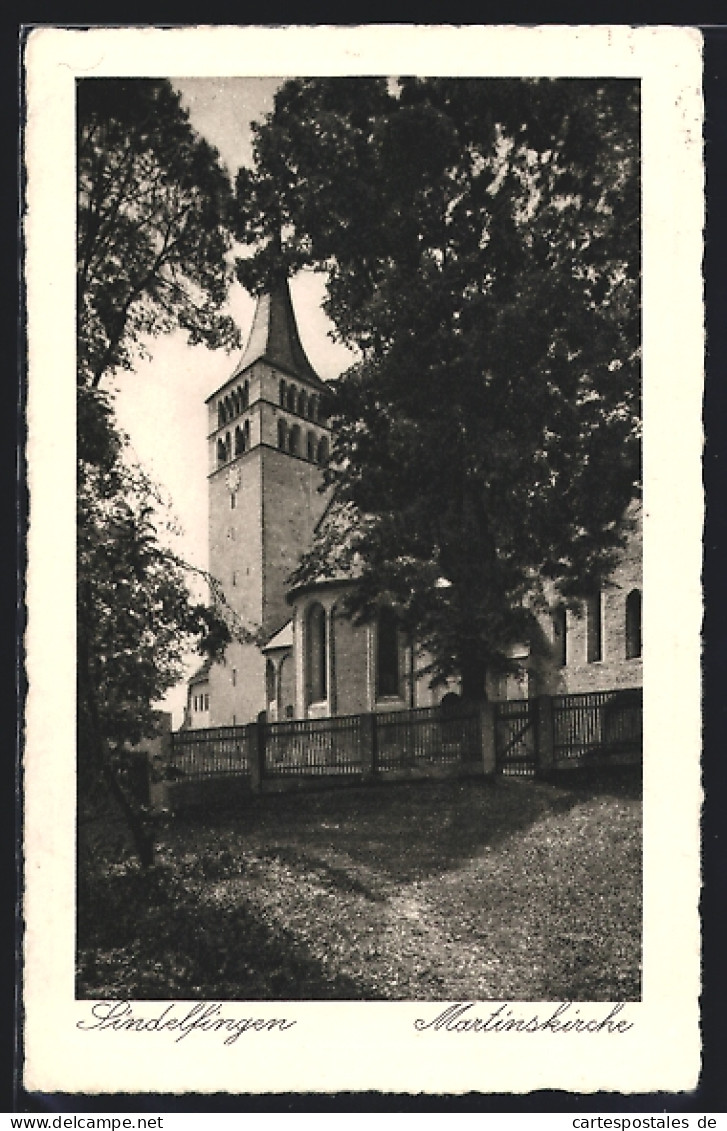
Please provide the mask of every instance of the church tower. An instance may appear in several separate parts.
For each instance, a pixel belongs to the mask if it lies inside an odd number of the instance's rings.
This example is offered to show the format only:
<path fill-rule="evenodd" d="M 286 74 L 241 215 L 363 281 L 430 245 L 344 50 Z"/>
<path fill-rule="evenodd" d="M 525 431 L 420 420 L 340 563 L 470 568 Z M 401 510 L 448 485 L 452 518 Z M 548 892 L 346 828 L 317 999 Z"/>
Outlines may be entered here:
<path fill-rule="evenodd" d="M 210 572 L 222 585 L 227 600 L 246 627 L 261 628 L 266 642 L 290 620 L 290 610 L 285 601 L 287 580 L 312 540 L 313 531 L 327 501 L 319 489 L 331 439 L 326 414 L 326 385 L 313 370 L 300 341 L 287 279 L 283 279 L 258 299 L 249 339 L 241 361 L 229 379 L 208 398 L 209 494 L 209 542 Z M 234 642 L 228 647 L 224 663 L 214 665 L 209 672 L 209 706 L 204 725 L 225 726 L 250 722 L 266 707 L 265 658 L 256 645 Z"/>

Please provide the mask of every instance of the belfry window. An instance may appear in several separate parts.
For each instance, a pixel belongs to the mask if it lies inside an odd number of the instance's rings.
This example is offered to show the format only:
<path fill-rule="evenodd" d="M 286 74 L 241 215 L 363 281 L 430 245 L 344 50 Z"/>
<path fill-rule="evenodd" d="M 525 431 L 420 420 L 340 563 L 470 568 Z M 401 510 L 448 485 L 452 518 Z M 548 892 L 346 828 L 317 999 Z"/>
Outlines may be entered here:
<path fill-rule="evenodd" d="M 634 589 L 628 595 L 626 600 L 625 621 L 626 659 L 631 659 L 640 657 L 642 653 L 642 598 L 640 590 Z"/>
<path fill-rule="evenodd" d="M 278 449 L 285 451 L 287 448 L 287 424 L 284 418 L 280 418 L 278 421 Z"/>
<path fill-rule="evenodd" d="M 326 614 L 322 605 L 314 604 L 310 609 L 307 616 L 306 651 L 306 681 L 308 693 L 308 702 L 318 702 L 326 699 L 328 682 L 327 675 L 327 637 Z"/>
<path fill-rule="evenodd" d="M 296 424 L 291 427 L 289 437 L 289 443 L 288 445 L 290 454 L 297 455 L 299 454 L 300 440 L 300 427 Z"/>
<path fill-rule="evenodd" d="M 238 426 L 235 427 L 235 456 L 239 455 L 243 453 L 245 448 L 243 430 Z"/>
<path fill-rule="evenodd" d="M 393 609 L 385 605 L 379 612 L 376 629 L 376 690 L 377 698 L 401 696 L 399 657 L 399 645 L 400 631 L 398 619 Z"/>
<path fill-rule="evenodd" d="M 301 390 L 298 396 L 297 407 L 298 415 L 305 417 L 307 412 L 307 399 L 305 391 Z"/>
<path fill-rule="evenodd" d="M 279 385 L 279 402 L 282 407 L 285 407 L 287 398 L 287 386 L 285 380 L 281 379 Z"/>
<path fill-rule="evenodd" d="M 297 389 L 293 386 L 289 386 L 287 391 L 286 402 L 286 406 L 289 411 L 295 412 L 296 410 Z"/>

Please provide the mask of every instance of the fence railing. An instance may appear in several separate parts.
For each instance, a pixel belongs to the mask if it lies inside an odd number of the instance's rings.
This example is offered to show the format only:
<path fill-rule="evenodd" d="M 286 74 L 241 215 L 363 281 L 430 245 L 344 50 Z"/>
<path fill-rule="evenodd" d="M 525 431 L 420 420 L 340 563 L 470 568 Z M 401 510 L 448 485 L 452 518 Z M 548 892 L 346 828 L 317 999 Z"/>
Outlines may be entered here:
<path fill-rule="evenodd" d="M 481 756 L 479 716 L 478 712 L 455 715 L 436 707 L 378 713 L 375 717 L 376 741 L 376 765 L 381 770 L 395 770 L 429 763 L 448 764 Z"/>
<path fill-rule="evenodd" d="M 362 766 L 361 736 L 362 732 L 361 715 L 307 720 L 288 720 L 265 725 L 264 742 L 264 776 L 291 775 L 295 776 L 360 773 Z"/>
<path fill-rule="evenodd" d="M 640 753 L 642 742 L 642 692 L 640 688 L 603 692 L 595 692 L 555 696 L 552 702 L 553 726 L 553 761 L 556 768 L 588 764 L 596 760 L 609 760 L 621 755 L 634 755 Z"/>
<path fill-rule="evenodd" d="M 179 731 L 171 735 L 171 756 L 164 772 L 167 781 L 198 781 L 227 776 L 248 777 L 256 789 L 264 779 L 299 778 L 335 775 L 368 777 L 381 773 L 482 759 L 479 710 L 455 714 L 437 707 L 302 720 L 287 720 L 269 723 L 261 717 L 258 722 L 242 726 Z"/>
<path fill-rule="evenodd" d="M 183 730 L 171 734 L 171 761 L 166 770 L 167 779 L 204 780 L 215 776 L 232 775 L 243 775 L 249 773 L 252 734 L 250 726 L 227 727 Z"/>
<path fill-rule="evenodd" d="M 161 771 L 167 782 L 241 779 L 244 788 L 263 789 L 263 782 L 337 776 L 358 781 L 379 775 L 460 772 L 446 769 L 466 762 L 486 773 L 496 770 L 507 776 L 529 777 L 539 773 L 618 761 L 621 756 L 640 756 L 642 737 L 642 694 L 640 688 L 497 702 L 455 710 L 433 707 L 317 719 L 266 722 L 263 715 L 257 722 L 242 726 L 179 731 L 170 736 L 169 756 Z"/>

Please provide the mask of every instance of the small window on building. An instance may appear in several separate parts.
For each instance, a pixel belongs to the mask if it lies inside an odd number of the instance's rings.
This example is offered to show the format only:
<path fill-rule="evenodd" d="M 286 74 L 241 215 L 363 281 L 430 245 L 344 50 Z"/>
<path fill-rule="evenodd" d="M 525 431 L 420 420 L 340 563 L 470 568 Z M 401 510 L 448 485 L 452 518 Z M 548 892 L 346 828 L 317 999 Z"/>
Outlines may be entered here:
<path fill-rule="evenodd" d="M 248 418 L 244 423 L 243 430 L 243 451 L 248 451 L 250 448 L 250 422 Z"/>
<path fill-rule="evenodd" d="M 232 576 L 232 586 L 236 588 L 237 582 L 237 571 L 233 569 Z"/>
<path fill-rule="evenodd" d="M 226 422 L 226 417 L 225 410 L 223 402 L 219 402 L 218 407 L 218 427 L 222 427 Z"/>
<path fill-rule="evenodd" d="M 298 396 L 297 405 L 297 414 L 303 417 L 306 416 L 307 410 L 307 399 L 305 391 L 301 390 Z"/>
<path fill-rule="evenodd" d="M 327 634 L 325 609 L 319 604 L 314 604 L 309 610 L 307 618 L 306 649 L 308 702 L 318 702 L 325 699 L 327 695 Z"/>
<path fill-rule="evenodd" d="M 554 658 L 559 667 L 564 667 L 567 663 L 567 618 L 565 606 L 560 606 L 552 613 L 553 645 L 553 650 Z"/>
<path fill-rule="evenodd" d="M 284 451 L 287 447 L 287 422 L 281 418 L 278 421 L 278 448 Z"/>
<path fill-rule="evenodd" d="M 249 395 L 250 391 L 249 386 L 249 382 L 250 381 L 246 380 L 242 388 L 241 399 L 242 408 L 247 409 L 249 405 Z"/>
<path fill-rule="evenodd" d="M 309 431 L 307 434 L 307 458 L 311 461 L 315 461 L 316 457 L 316 438 L 314 433 Z"/>
<path fill-rule="evenodd" d="M 297 455 L 299 454 L 300 440 L 300 426 L 296 424 L 291 427 L 289 437 L 289 450 L 290 454 Z"/>
<path fill-rule="evenodd" d="M 642 653 L 642 598 L 640 590 L 634 589 L 628 595 L 626 600 L 625 621 L 626 651 L 626 660 L 640 657 Z"/>
<path fill-rule="evenodd" d="M 226 459 L 226 450 L 224 441 L 221 437 L 217 442 L 217 457 L 218 463 L 224 463 Z"/>
<path fill-rule="evenodd" d="M 236 492 L 230 492 L 230 508 L 235 510 L 236 504 Z"/>
<path fill-rule="evenodd" d="M 276 689 L 276 680 L 275 665 L 269 657 L 266 661 L 266 701 L 268 705 L 274 704 L 277 700 Z"/>
<path fill-rule="evenodd" d="M 296 411 L 297 393 L 297 389 L 293 386 L 289 386 L 287 391 L 286 402 L 286 406 L 288 410 L 294 412 Z"/>
<path fill-rule="evenodd" d="M 231 681 L 233 686 L 236 686 L 237 682 L 237 669 L 233 667 L 231 674 Z"/>
<path fill-rule="evenodd" d="M 327 438 L 324 436 L 319 441 L 317 454 L 318 462 L 323 464 L 327 461 L 329 453 L 329 447 Z"/>
<path fill-rule="evenodd" d="M 287 399 L 287 386 L 285 380 L 281 379 L 279 385 L 279 402 L 281 406 L 285 407 Z"/>
<path fill-rule="evenodd" d="M 587 599 L 586 606 L 586 653 L 587 663 L 601 661 L 603 652 L 601 594 L 600 590 Z"/>
<path fill-rule="evenodd" d="M 237 456 L 243 453 L 244 449 L 244 438 L 242 429 L 238 426 L 235 427 L 235 455 Z"/>
<path fill-rule="evenodd" d="M 308 416 L 310 420 L 315 421 L 317 413 L 317 406 L 318 402 L 315 396 L 311 395 L 309 398 L 308 409 Z"/>
<path fill-rule="evenodd" d="M 380 610 L 377 620 L 376 649 L 376 686 L 377 698 L 400 696 L 399 639 L 400 634 L 398 619 L 394 610 L 387 606 Z"/>

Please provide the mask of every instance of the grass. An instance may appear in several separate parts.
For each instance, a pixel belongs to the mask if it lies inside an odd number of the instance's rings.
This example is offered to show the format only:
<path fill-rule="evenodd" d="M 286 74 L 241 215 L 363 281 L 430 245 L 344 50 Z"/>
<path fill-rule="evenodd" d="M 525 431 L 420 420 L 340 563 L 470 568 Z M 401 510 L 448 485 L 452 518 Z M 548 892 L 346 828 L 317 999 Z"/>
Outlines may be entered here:
<path fill-rule="evenodd" d="M 430 1000 L 639 1000 L 640 991 L 641 921 L 641 783 L 632 769 L 606 779 L 560 785 L 510 779 L 406 783 L 253 798 L 235 812 L 178 817 L 162 833 L 157 867 L 143 875 L 131 861 L 100 868 L 79 908 L 78 997 L 265 999 Z"/>

